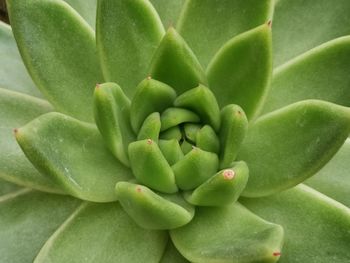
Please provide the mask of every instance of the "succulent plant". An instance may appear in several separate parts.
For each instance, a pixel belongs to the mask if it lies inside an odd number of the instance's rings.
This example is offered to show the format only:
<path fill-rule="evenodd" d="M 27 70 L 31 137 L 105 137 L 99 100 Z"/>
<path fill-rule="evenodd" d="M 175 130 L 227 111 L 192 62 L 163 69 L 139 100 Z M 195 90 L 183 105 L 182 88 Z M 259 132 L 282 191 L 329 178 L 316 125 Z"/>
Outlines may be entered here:
<path fill-rule="evenodd" d="M 0 24 L 0 121 L 0 262 L 147 262 L 202 262 L 206 263 L 241 262 L 296 262 L 339 263 L 350 262 L 350 184 L 349 175 L 350 139 L 350 70 L 349 1 L 228 0 L 7 0 L 11 26 Z"/>

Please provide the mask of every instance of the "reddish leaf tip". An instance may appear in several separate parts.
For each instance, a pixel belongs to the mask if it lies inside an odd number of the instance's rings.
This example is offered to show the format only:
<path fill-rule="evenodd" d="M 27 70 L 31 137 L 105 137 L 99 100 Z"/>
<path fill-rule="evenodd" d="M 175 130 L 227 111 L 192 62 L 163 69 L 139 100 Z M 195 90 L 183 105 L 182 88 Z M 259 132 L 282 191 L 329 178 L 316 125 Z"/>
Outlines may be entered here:
<path fill-rule="evenodd" d="M 229 180 L 233 179 L 235 175 L 234 171 L 230 169 L 228 169 L 224 171 L 223 174 L 224 179 Z"/>
<path fill-rule="evenodd" d="M 281 256 L 281 252 L 275 252 L 274 251 L 273 256 Z"/>
<path fill-rule="evenodd" d="M 137 186 L 136 189 L 136 191 L 140 193 L 141 191 L 142 193 L 142 190 L 141 186 Z"/>
<path fill-rule="evenodd" d="M 267 25 L 270 29 L 272 26 L 272 20 L 270 20 L 267 22 Z"/>
<path fill-rule="evenodd" d="M 98 82 L 95 87 L 97 89 L 101 88 L 100 87 L 100 84 Z"/>

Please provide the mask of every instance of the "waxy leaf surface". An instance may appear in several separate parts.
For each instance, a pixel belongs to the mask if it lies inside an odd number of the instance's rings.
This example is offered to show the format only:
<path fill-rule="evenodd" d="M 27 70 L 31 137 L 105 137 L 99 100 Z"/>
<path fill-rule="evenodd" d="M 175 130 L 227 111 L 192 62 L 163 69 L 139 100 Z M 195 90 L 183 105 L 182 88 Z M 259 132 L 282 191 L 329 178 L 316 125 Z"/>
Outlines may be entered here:
<path fill-rule="evenodd" d="M 127 95 L 131 98 L 135 91 L 137 84 L 143 79 L 147 77 L 149 63 L 164 34 L 164 29 L 161 21 L 156 11 L 149 1 L 139 0 L 100 0 L 98 4 L 96 33 L 97 37 L 97 45 L 101 64 L 104 76 L 107 81 L 118 83 L 124 90 Z"/>
<path fill-rule="evenodd" d="M 350 62 L 350 36 L 346 36 L 330 41 L 309 51 L 278 68 L 274 72 L 273 79 L 271 85 L 264 107 L 263 112 L 269 112 L 295 102 L 307 99 L 316 99 L 328 101 L 345 106 L 350 106 L 350 76 L 349 72 Z"/>
<path fill-rule="evenodd" d="M 0 88 L 8 89 L 24 93 L 30 95 L 38 97 L 42 97 L 39 91 L 35 86 L 29 75 L 26 70 L 21 58 L 10 26 L 0 21 L 0 55 L 1 59 L 0 76 Z"/>
<path fill-rule="evenodd" d="M 316 191 L 304 185 L 300 185 L 292 189 L 269 197 L 259 198 L 245 198 L 240 201 L 252 211 L 263 218 L 272 222 L 282 225 L 285 231 L 285 242 L 279 262 L 283 263 L 298 262 L 337 263 L 342 263 L 350 261 L 350 252 L 349 248 L 350 238 L 350 209 Z"/>
<path fill-rule="evenodd" d="M 167 28 L 176 24 L 179 15 L 184 3 L 185 3 L 185 0 L 165 0 L 167 1 L 161 0 L 150 0 L 150 1 L 153 5 L 157 11 L 162 21 L 165 28 Z"/>
<path fill-rule="evenodd" d="M 243 142 L 237 158 L 247 162 L 250 172 L 248 184 L 243 193 L 244 196 L 254 197 L 268 195 L 294 186 L 303 181 L 314 174 L 326 164 L 338 150 L 344 142 L 348 136 L 350 131 L 350 109 L 342 106 L 322 101 L 311 100 L 296 103 L 266 115 L 257 120 L 248 130 L 247 136 Z"/>
<path fill-rule="evenodd" d="M 241 33 L 258 26 L 266 22 L 270 19 L 273 7 L 273 1 L 269 0 L 222 0 L 219 5 L 218 1 L 209 0 L 188 0 L 185 4 L 179 19 L 177 26 L 179 32 L 190 46 L 199 59 L 203 67 L 206 67 L 214 55 L 222 45 L 233 37 Z"/>
<path fill-rule="evenodd" d="M 86 200 L 97 202 L 108 202 L 116 200 L 116 196 L 114 192 L 114 186 L 119 181 L 129 180 L 132 176 L 131 170 L 122 165 L 110 152 L 104 145 L 104 143 L 97 129 L 94 125 L 79 121 L 59 113 L 49 113 L 34 120 L 18 130 L 15 137 L 28 158 L 38 170 L 54 179 L 56 184 L 73 196 Z"/>
<path fill-rule="evenodd" d="M 93 29 L 95 28 L 96 20 L 96 12 L 97 4 L 98 0 L 63 0 L 66 2 L 76 10 L 86 21 Z"/>
<path fill-rule="evenodd" d="M 207 71 L 209 86 L 217 98 L 218 102 L 221 107 L 233 103 L 242 107 L 247 115 L 248 119 L 254 118 L 261 107 L 265 97 L 270 81 L 272 70 L 271 30 L 269 24 L 265 24 L 256 28 L 241 34 L 233 38 L 224 45 L 216 54 L 209 65 Z"/>
<path fill-rule="evenodd" d="M 69 216 L 80 203 L 80 201 L 66 196 L 41 193 L 26 189 L 23 189 L 0 197 L 0 262 L 23 263 L 33 262 L 35 257 L 47 240 L 55 231 Z"/>
<path fill-rule="evenodd" d="M 42 191 L 57 192 L 62 192 L 52 179 L 39 173 L 28 160 L 19 146 L 15 139 L 14 133 L 14 129 L 18 128 L 35 118 L 52 110 L 52 107 L 46 101 L 33 97 L 4 89 L 0 89 L 0 119 L 1 123 L 0 132 L 0 177 L 7 180 L 20 185 L 37 189 Z"/>
<path fill-rule="evenodd" d="M 347 139 L 343 146 L 325 167 L 320 170 L 317 174 L 305 181 L 307 185 L 347 206 L 350 207 L 350 164 L 349 160 L 350 156 L 350 139 Z"/>
<path fill-rule="evenodd" d="M 204 207 L 197 207 L 196 211 L 196 215 L 192 221 L 183 227 L 170 231 L 171 238 L 177 248 L 188 260 L 198 263 L 228 263 L 235 262 L 239 263 L 252 262 L 276 262 L 279 256 L 274 256 L 274 253 L 280 252 L 283 241 L 283 230 L 280 226 L 268 222 L 260 218 L 236 202 L 235 204 L 223 207 L 208 208 Z"/>
<path fill-rule="evenodd" d="M 194 207 L 186 202 L 179 194 L 172 195 L 164 194 L 159 194 L 144 186 L 126 182 L 121 182 L 116 185 L 116 194 L 121 205 L 124 209 L 140 227 L 147 229 L 164 229 L 164 230 L 176 228 L 184 225 L 191 221 L 194 215 Z"/>
<path fill-rule="evenodd" d="M 274 67 L 278 66 L 303 53 L 323 43 L 338 37 L 350 34 L 350 1 L 346 0 L 338 0 L 334 1 L 324 0 L 318 0 L 317 3 L 313 1 L 295 0 L 278 0 L 275 6 L 273 21 L 273 39 L 274 61 Z"/>
<path fill-rule="evenodd" d="M 11 23 L 16 40 L 24 62 L 32 78 L 45 97 L 53 104 L 56 109 L 64 113 L 85 121 L 93 121 L 92 107 L 93 103 L 93 90 L 96 84 L 102 81 L 102 75 L 100 71 L 96 52 L 94 32 L 84 20 L 67 4 L 63 1 L 57 0 L 48 1 L 40 0 L 29 0 L 25 1 L 7 0 Z"/>
<path fill-rule="evenodd" d="M 174 28 L 169 28 L 162 40 L 151 62 L 150 75 L 154 78 L 171 86 L 179 95 L 188 90 L 197 87 L 199 83 L 206 84 L 206 77 L 202 68 L 195 55 L 182 37 L 178 34 Z"/>
<path fill-rule="evenodd" d="M 54 263 L 79 262 L 90 263 L 101 262 L 105 263 L 120 262 L 158 262 L 162 256 L 166 243 L 167 237 L 166 232 L 160 231 L 151 231 L 140 228 L 133 221 L 123 210 L 118 203 L 102 204 L 84 203 L 69 217 L 47 241 L 34 261 L 36 263 Z"/>

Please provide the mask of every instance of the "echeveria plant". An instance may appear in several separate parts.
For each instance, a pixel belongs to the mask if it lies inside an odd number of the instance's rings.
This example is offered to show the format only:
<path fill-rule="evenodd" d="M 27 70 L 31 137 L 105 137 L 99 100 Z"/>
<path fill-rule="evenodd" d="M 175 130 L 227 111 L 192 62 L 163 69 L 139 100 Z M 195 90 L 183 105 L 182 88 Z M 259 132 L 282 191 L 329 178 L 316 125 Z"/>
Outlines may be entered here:
<path fill-rule="evenodd" d="M 203 263 L 294 262 L 341 263 L 350 262 L 350 161 L 350 143 L 347 139 L 350 129 L 350 49 L 350 1 L 252 0 L 7 0 L 11 27 L 0 23 L 0 127 L 0 262 L 96 262 L 147 263 L 190 262 Z"/>

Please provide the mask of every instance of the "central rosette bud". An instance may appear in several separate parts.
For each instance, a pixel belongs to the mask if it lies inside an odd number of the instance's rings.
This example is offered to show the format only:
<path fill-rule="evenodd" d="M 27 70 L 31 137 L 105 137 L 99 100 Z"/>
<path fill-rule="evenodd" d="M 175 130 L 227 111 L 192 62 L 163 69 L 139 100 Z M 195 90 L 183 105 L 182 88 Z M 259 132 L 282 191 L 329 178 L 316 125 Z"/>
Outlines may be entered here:
<path fill-rule="evenodd" d="M 206 86 L 202 85 L 186 91 L 178 96 L 172 87 L 149 77 L 140 83 L 131 102 L 127 98 L 117 84 L 107 83 L 97 86 L 95 93 L 95 116 L 97 125 L 107 145 L 114 155 L 125 165 L 130 167 L 137 181 L 117 183 L 116 192 L 119 200 L 124 208 L 134 219 L 140 225 L 147 228 L 160 228 L 171 229 L 188 223 L 194 215 L 194 205 L 203 206 L 218 206 L 227 205 L 236 201 L 246 185 L 248 178 L 248 168 L 244 162 L 235 160 L 238 150 L 246 131 L 248 121 L 242 109 L 236 105 L 229 105 L 220 110 L 219 106 L 213 93 Z"/>

